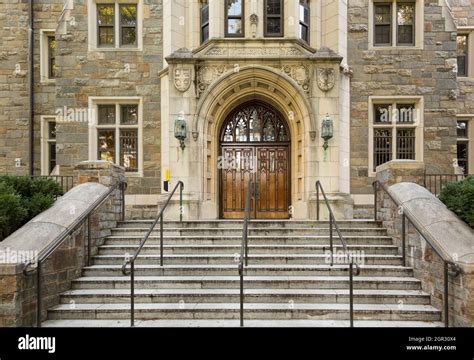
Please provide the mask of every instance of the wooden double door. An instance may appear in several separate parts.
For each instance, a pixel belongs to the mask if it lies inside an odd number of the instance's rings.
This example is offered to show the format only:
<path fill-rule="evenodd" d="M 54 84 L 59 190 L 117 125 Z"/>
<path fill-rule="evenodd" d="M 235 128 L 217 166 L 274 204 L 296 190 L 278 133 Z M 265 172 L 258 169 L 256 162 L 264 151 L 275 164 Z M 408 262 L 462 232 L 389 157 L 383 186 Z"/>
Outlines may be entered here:
<path fill-rule="evenodd" d="M 225 219 L 241 219 L 244 215 L 246 194 L 250 181 L 254 182 L 256 188 L 252 190 L 250 217 L 260 219 L 285 219 L 289 218 L 290 194 L 290 147 L 288 143 L 279 145 L 264 145 L 242 146 L 222 145 L 222 158 L 225 163 L 221 171 L 221 217 Z"/>
<path fill-rule="evenodd" d="M 221 129 L 220 138 L 220 153 L 218 165 L 220 176 L 220 214 L 222 218 L 227 219 L 244 218 L 246 192 L 250 181 L 254 181 L 255 189 L 251 203 L 251 218 L 268 219 L 284 219 L 289 217 L 289 209 L 291 196 L 290 177 L 290 133 L 286 122 L 282 115 L 270 105 L 259 101 L 250 101 L 239 106 L 228 115 Z"/>

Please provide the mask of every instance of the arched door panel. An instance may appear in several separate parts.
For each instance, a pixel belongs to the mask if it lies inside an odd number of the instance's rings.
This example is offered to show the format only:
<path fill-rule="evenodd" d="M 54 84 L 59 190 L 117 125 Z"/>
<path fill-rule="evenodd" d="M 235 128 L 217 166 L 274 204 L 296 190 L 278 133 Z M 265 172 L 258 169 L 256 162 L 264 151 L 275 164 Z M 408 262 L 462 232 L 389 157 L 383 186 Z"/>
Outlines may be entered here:
<path fill-rule="evenodd" d="M 251 204 L 251 217 L 262 219 L 284 219 L 289 217 L 288 210 L 290 203 L 290 145 L 288 128 L 282 116 L 275 110 L 266 104 L 259 102 L 251 102 L 242 105 L 229 115 L 224 123 L 221 131 L 220 146 L 221 151 L 218 164 L 220 171 L 220 189 L 221 217 L 229 219 L 242 218 L 245 207 L 245 195 L 249 180 L 255 181 L 258 187 L 258 196 Z"/>

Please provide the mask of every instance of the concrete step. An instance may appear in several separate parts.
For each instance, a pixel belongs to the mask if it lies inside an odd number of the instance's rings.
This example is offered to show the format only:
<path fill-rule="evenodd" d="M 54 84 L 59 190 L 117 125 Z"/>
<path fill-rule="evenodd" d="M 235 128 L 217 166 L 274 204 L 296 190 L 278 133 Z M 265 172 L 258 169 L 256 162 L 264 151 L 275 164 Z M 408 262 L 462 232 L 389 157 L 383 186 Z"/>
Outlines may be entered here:
<path fill-rule="evenodd" d="M 280 236 L 287 235 L 310 235 L 314 236 L 321 235 L 329 235 L 329 228 L 250 228 L 248 232 L 250 236 L 255 235 Z M 173 235 L 175 236 L 186 235 L 225 235 L 242 236 L 242 226 L 238 227 L 232 228 L 164 228 L 163 234 L 167 236 Z M 341 233 L 345 236 L 354 235 L 387 235 L 387 230 L 383 228 L 368 227 L 370 228 L 340 228 Z M 144 236 L 149 230 L 149 228 L 127 228 L 121 227 L 111 229 L 111 234 L 124 236 L 135 235 L 139 235 Z M 151 234 L 157 236 L 161 233 L 159 227 L 155 227 Z"/>
<path fill-rule="evenodd" d="M 207 326 L 237 326 L 240 314 L 238 265 L 242 235 L 242 220 L 217 220 L 213 221 L 164 221 L 164 267 L 159 266 L 160 241 L 158 228 L 154 229 L 135 265 L 136 312 L 137 326 Z M 245 271 L 245 317 L 247 326 L 264 326 L 272 323 L 281 326 L 348 326 L 349 310 L 349 278 L 348 267 L 339 238 L 334 234 L 335 263 L 332 267 L 326 252 L 329 248 L 329 225 L 328 221 L 268 220 L 255 220 L 250 222 L 249 235 L 249 265 Z M 380 223 L 372 220 L 339 221 L 341 230 L 355 259 L 363 261 L 360 275 L 354 277 L 354 294 L 356 326 L 394 324 L 406 326 L 441 326 L 441 312 L 430 305 L 431 297 L 421 290 L 421 282 L 413 277 L 413 269 L 403 266 L 399 250 Z M 93 259 L 93 265 L 83 269 L 83 277 L 72 282 L 72 289 L 60 295 L 60 304 L 48 310 L 49 319 L 44 326 L 88 326 L 93 323 L 99 326 L 129 326 L 130 312 L 130 275 L 124 276 L 121 271 L 124 261 L 136 251 L 153 221 L 122 221 L 113 229 Z"/>
<path fill-rule="evenodd" d="M 164 236 L 163 243 L 167 245 L 230 245 L 241 244 L 242 238 L 242 234 L 237 236 L 215 235 L 202 235 Z M 248 236 L 249 245 L 266 245 L 270 244 L 281 245 L 329 245 L 330 240 L 329 236 L 293 236 L 289 235 L 281 236 Z M 372 235 L 374 236 L 365 235 L 367 236 L 344 236 L 348 245 L 393 245 L 393 238 L 386 236 Z M 108 236 L 105 240 L 106 245 L 139 245 L 145 236 L 145 233 L 141 235 L 120 235 Z M 155 245 L 160 244 L 160 236 L 151 235 L 147 240 L 146 245 Z M 340 245 L 339 237 L 334 236 L 333 241 L 334 245 Z"/>
<path fill-rule="evenodd" d="M 248 223 L 250 228 L 283 228 L 287 227 L 294 228 L 300 227 L 311 228 L 328 228 L 330 222 L 326 220 L 319 221 L 311 220 L 252 220 Z M 164 227 L 171 228 L 232 228 L 238 227 L 242 228 L 243 220 L 183 220 L 183 222 L 175 221 L 170 221 L 164 220 Z M 363 219 L 361 220 L 355 219 L 357 220 L 337 220 L 340 227 L 348 228 L 355 227 L 370 227 L 381 228 L 381 222 L 370 219 L 368 220 Z M 145 228 L 143 227 L 149 228 L 152 224 L 154 220 L 126 220 L 128 221 L 119 222 L 118 226 L 128 228 L 132 227 Z"/>
<path fill-rule="evenodd" d="M 135 313 L 136 319 L 174 319 L 239 319 L 240 313 L 240 303 L 138 303 L 135 307 Z M 288 320 L 292 319 L 309 320 L 348 320 L 348 304 L 306 304 L 244 303 L 245 319 L 257 319 Z M 441 321 L 441 312 L 429 305 L 405 305 L 401 307 L 397 304 L 354 304 L 354 316 L 356 320 L 384 320 Z M 49 319 L 130 319 L 130 304 L 60 304 L 48 310 Z"/>
<path fill-rule="evenodd" d="M 329 264 L 317 265 L 250 265 L 245 269 L 245 274 L 249 276 L 261 276 L 276 275 L 283 276 L 287 275 L 310 276 L 343 276 L 348 274 L 348 265 L 335 265 L 331 267 Z M 158 265 L 135 265 L 135 272 L 136 276 L 196 276 L 200 275 L 204 276 L 213 275 L 228 276 L 226 275 L 235 276 L 237 273 L 237 264 L 233 265 L 227 265 L 168 265 L 161 267 Z M 413 276 L 413 269 L 408 267 L 389 265 L 361 265 L 361 271 L 360 276 L 401 276 L 405 277 L 409 276 Z M 84 276 L 118 276 L 122 275 L 122 264 L 118 265 L 96 265 L 84 268 L 83 272 Z"/>
<path fill-rule="evenodd" d="M 293 264 L 309 265 L 314 264 L 331 264 L 331 257 L 328 252 L 327 254 L 254 254 L 248 254 L 248 260 L 249 264 L 256 265 L 260 264 L 264 265 Z M 171 265 L 198 264 L 202 265 L 207 264 L 238 264 L 241 255 L 237 254 L 207 254 L 203 255 L 185 254 L 168 254 L 163 256 L 163 260 L 166 265 Z M 402 265 L 402 257 L 398 255 L 377 255 L 358 253 L 354 253 L 354 257 L 359 264 L 377 265 Z M 93 263 L 96 265 L 110 265 L 123 263 L 130 256 L 126 255 L 98 255 L 93 257 Z M 136 264 L 151 265 L 160 263 L 160 254 L 140 254 L 137 258 Z M 341 263 L 347 263 L 347 258 L 344 252 L 334 254 L 334 262 Z"/>
<path fill-rule="evenodd" d="M 151 289 L 135 288 L 135 303 L 236 303 L 240 301 L 240 289 Z M 296 303 L 349 303 L 349 289 L 281 289 L 267 288 L 265 289 L 245 289 L 245 302 L 254 303 L 285 303 L 289 304 Z M 365 304 L 398 304 L 402 307 L 408 304 L 417 304 L 430 305 L 430 296 L 418 290 L 363 290 L 355 289 L 354 294 L 354 303 Z M 130 303 L 130 289 L 82 289 L 66 291 L 62 294 L 60 300 L 61 304 L 79 304 L 94 303 L 98 304 L 119 303 Z"/>
<path fill-rule="evenodd" d="M 270 287 L 277 289 L 346 289 L 350 286 L 347 274 L 343 276 L 245 276 L 245 289 L 254 289 Z M 169 288 L 182 289 L 205 289 L 240 288 L 240 276 L 136 276 L 135 281 L 136 288 L 158 289 Z M 355 276 L 354 281 L 354 289 L 405 290 L 421 290 L 421 281 L 412 277 L 371 277 Z M 72 289 L 130 289 L 130 276 L 111 276 L 91 277 L 82 277 L 73 281 Z"/>
<path fill-rule="evenodd" d="M 254 254 L 287 254 L 291 253 L 306 254 L 325 253 L 329 248 L 329 244 L 319 245 L 289 245 L 273 244 L 257 245 L 251 244 L 249 247 L 249 253 Z M 164 254 L 211 254 L 215 253 L 230 254 L 240 253 L 241 245 L 237 243 L 229 245 L 164 245 Z M 348 245 L 348 251 L 364 252 L 366 254 L 398 255 L 398 247 L 394 245 Z M 99 247 L 99 255 L 113 255 L 134 254 L 138 248 L 138 244 L 126 244 L 122 245 L 105 245 Z M 141 250 L 140 254 L 154 254 L 159 253 L 161 247 L 157 244 L 147 244 Z M 342 245 L 334 245 L 334 251 L 342 251 Z"/>
<path fill-rule="evenodd" d="M 349 320 L 245 320 L 244 326 L 251 328 L 294 328 L 298 327 L 305 328 L 310 328 L 321 327 L 326 328 L 349 327 Z M 150 328 L 155 327 L 163 327 L 167 328 L 174 327 L 184 328 L 189 327 L 197 328 L 224 327 L 240 327 L 240 320 L 176 320 L 136 320 L 134 326 Z M 49 320 L 42 323 L 42 327 L 81 328 L 107 328 L 130 327 L 130 320 L 85 320 Z M 440 321 L 414 321 L 406 320 L 402 321 L 364 320 L 358 320 L 354 322 L 354 327 L 363 328 L 367 327 L 374 328 L 395 328 L 402 327 L 411 328 L 444 327 L 444 323 Z"/>

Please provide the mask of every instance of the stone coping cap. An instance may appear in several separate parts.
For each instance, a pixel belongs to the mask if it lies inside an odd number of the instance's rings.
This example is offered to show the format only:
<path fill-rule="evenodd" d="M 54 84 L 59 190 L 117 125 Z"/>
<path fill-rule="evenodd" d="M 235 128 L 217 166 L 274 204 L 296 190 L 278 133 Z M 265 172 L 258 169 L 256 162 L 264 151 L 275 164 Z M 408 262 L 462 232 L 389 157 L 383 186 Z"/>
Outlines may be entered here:
<path fill-rule="evenodd" d="M 84 161 L 80 162 L 75 166 L 75 170 L 99 170 L 115 168 L 119 170 L 126 170 L 122 167 L 116 164 L 109 161 L 99 160 L 93 160 L 91 161 Z"/>
<path fill-rule="evenodd" d="M 55 202 L 53 206 L 35 217 L 0 243 L 0 253 L 3 257 L 8 256 L 16 252 L 34 252 L 38 255 L 50 248 L 61 233 L 74 223 L 80 217 L 85 214 L 91 205 L 102 196 L 107 193 L 109 188 L 103 185 L 96 183 L 85 183 L 75 187 Z"/>
<path fill-rule="evenodd" d="M 376 172 L 378 173 L 385 170 L 394 168 L 397 169 L 401 170 L 410 169 L 423 169 L 424 171 L 425 166 L 426 165 L 422 162 L 415 160 L 391 160 L 376 167 Z"/>
<path fill-rule="evenodd" d="M 413 223 L 419 227 L 425 237 L 429 237 L 435 247 L 449 259 L 460 266 L 466 271 L 470 272 L 474 271 L 474 231 L 465 222 L 460 219 L 451 211 L 436 197 L 424 187 L 414 183 L 404 182 L 392 185 L 388 189 L 389 193 L 400 205 L 407 216 Z"/>

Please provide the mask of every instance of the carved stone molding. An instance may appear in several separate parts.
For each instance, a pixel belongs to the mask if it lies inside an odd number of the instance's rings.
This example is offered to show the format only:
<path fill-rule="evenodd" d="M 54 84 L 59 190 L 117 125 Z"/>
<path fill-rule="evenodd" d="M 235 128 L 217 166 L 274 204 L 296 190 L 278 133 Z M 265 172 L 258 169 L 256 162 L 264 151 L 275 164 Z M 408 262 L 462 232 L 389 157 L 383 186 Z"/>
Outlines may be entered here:
<path fill-rule="evenodd" d="M 320 90 L 324 91 L 325 92 L 329 91 L 334 88 L 336 80 L 336 76 L 335 71 L 333 68 L 318 68 L 317 71 L 317 84 Z"/>
<path fill-rule="evenodd" d="M 310 76 L 308 68 L 303 65 L 283 65 L 281 69 L 282 72 L 289 76 L 298 83 L 307 94 L 309 94 L 310 88 Z"/>
<path fill-rule="evenodd" d="M 258 19 L 258 16 L 254 13 L 250 15 L 250 19 L 251 33 L 252 38 L 256 38 L 257 34 L 257 29 L 259 17 Z"/>
<path fill-rule="evenodd" d="M 250 24 L 253 25 L 257 25 L 258 23 L 258 18 L 257 14 L 254 13 L 250 15 Z"/>
<path fill-rule="evenodd" d="M 221 47 L 217 46 L 213 47 L 206 51 L 204 55 L 211 56 L 224 56 L 233 57 L 237 56 L 242 57 L 251 57 L 274 56 L 298 56 L 305 55 L 302 51 L 296 47 L 231 47 L 233 48 L 225 47 Z"/>
<path fill-rule="evenodd" d="M 214 66 L 208 65 L 204 65 L 206 66 L 199 67 L 197 71 L 197 97 L 200 98 L 202 94 L 206 91 L 210 84 L 221 76 L 225 73 L 227 69 L 226 65 L 218 65 Z"/>

